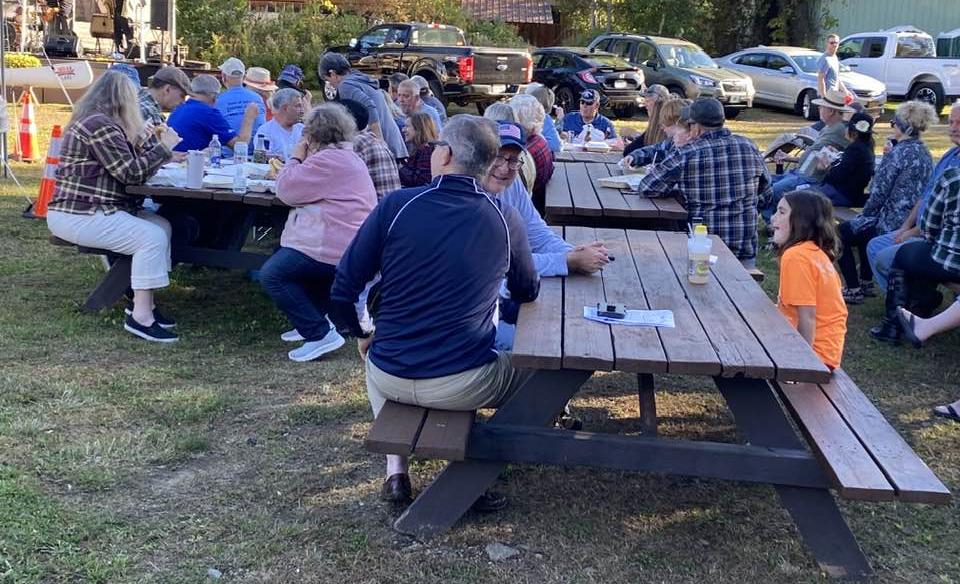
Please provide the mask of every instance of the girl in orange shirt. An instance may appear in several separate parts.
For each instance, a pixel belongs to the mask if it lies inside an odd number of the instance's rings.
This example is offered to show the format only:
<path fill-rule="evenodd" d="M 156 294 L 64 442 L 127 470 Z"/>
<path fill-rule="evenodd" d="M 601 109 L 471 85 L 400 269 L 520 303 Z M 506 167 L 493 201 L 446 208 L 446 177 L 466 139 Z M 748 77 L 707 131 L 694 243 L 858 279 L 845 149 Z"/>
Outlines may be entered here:
<path fill-rule="evenodd" d="M 833 263 L 838 254 L 838 241 L 832 204 L 828 199 L 813 191 L 800 190 L 789 193 L 779 201 L 776 212 L 772 218 L 773 240 L 780 250 L 780 278 L 778 307 L 790 322 L 811 345 L 814 351 L 831 370 L 840 366 L 846 330 L 847 308 L 842 296 L 841 281 Z"/>

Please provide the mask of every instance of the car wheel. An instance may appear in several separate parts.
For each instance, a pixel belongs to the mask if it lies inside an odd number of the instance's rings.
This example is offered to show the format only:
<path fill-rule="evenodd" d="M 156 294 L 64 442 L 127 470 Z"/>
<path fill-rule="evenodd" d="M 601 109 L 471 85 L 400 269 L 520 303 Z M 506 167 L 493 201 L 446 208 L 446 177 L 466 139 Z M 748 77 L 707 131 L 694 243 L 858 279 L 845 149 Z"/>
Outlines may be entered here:
<path fill-rule="evenodd" d="M 566 86 L 555 88 L 556 104 L 560 106 L 564 111 L 566 113 L 577 109 L 578 103 L 577 98 L 572 89 Z"/>
<path fill-rule="evenodd" d="M 625 106 L 620 106 L 612 108 L 613 113 L 616 118 L 621 119 L 629 119 L 634 117 L 638 113 L 639 109 L 636 105 L 627 105 Z"/>
<path fill-rule="evenodd" d="M 742 112 L 744 108 L 724 108 L 725 119 L 730 120 L 736 119 Z"/>
<path fill-rule="evenodd" d="M 944 106 L 945 99 L 942 87 L 937 83 L 919 83 L 914 85 L 909 94 L 907 99 L 921 101 L 927 103 L 934 107 L 938 115 Z"/>
<path fill-rule="evenodd" d="M 819 111 L 816 105 L 812 103 L 812 102 L 816 95 L 813 90 L 806 90 L 801 96 L 800 101 L 800 114 L 806 119 L 810 121 L 815 121 L 819 119 Z"/>
<path fill-rule="evenodd" d="M 670 94 L 677 96 L 681 98 L 686 98 L 686 94 L 683 88 L 676 86 L 668 86 L 668 90 Z"/>

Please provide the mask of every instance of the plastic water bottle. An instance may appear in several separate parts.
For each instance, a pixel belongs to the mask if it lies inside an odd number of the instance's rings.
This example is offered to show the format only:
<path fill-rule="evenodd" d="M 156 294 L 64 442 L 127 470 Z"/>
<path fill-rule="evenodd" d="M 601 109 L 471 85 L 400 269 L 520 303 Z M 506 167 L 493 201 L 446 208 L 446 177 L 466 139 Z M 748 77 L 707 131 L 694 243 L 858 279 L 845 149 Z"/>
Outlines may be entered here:
<path fill-rule="evenodd" d="M 232 185 L 232 192 L 239 194 L 244 194 L 247 190 L 247 181 L 244 163 L 238 163 L 234 165 L 234 173 Z"/>
<path fill-rule="evenodd" d="M 208 150 L 211 165 L 214 167 L 221 167 L 222 151 L 222 147 L 218 137 L 215 133 L 209 143 Z"/>
<path fill-rule="evenodd" d="M 693 237 L 688 239 L 688 281 L 692 284 L 706 284 L 709 278 L 710 260 L 710 253 L 712 249 L 712 242 L 708 235 L 706 225 L 702 224 L 697 224 L 694 229 Z"/>

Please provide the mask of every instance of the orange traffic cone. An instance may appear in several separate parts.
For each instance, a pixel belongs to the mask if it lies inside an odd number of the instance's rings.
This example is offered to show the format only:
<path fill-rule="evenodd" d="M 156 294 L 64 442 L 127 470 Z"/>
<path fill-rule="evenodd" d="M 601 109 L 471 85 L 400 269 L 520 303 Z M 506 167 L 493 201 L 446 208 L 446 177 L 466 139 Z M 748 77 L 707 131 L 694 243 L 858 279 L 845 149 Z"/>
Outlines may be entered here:
<path fill-rule="evenodd" d="M 32 90 L 28 87 L 22 94 L 20 99 L 21 113 L 18 128 L 17 150 L 19 154 L 19 160 L 26 162 L 35 162 L 39 157 L 39 151 L 37 135 L 37 130 L 34 111 L 35 111 L 35 99 L 32 94 Z"/>
<path fill-rule="evenodd" d="M 31 209 L 33 217 L 40 218 L 46 217 L 48 204 L 52 200 L 56 179 L 56 172 L 59 165 L 59 158 L 62 140 L 62 130 L 60 125 L 54 125 L 51 135 L 51 138 L 39 188 L 38 196 Z"/>

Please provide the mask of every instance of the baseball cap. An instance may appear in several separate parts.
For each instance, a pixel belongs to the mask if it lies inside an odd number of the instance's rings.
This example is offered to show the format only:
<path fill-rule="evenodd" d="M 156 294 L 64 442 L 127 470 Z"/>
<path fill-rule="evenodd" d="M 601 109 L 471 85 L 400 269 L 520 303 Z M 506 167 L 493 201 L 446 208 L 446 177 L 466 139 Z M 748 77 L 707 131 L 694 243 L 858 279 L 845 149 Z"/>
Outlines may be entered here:
<path fill-rule="evenodd" d="M 191 83 L 189 78 L 183 71 L 176 67 L 172 66 L 166 66 L 159 69 L 150 79 L 151 82 L 156 81 L 162 82 L 177 87 L 186 94 L 191 93 Z"/>
<path fill-rule="evenodd" d="M 215 76 L 207 74 L 200 74 L 193 79 L 190 85 L 190 93 L 194 95 L 198 94 L 209 95 L 217 95 L 221 88 L 220 82 Z"/>
<path fill-rule="evenodd" d="M 246 68 L 243 62 L 237 58 L 233 57 L 230 57 L 220 65 L 219 70 L 225 75 L 233 77 L 241 77 L 246 73 Z"/>
<path fill-rule="evenodd" d="M 109 67 L 109 71 L 115 71 L 123 74 L 133 81 L 137 87 L 141 87 L 141 82 L 139 74 L 136 68 L 129 64 L 125 63 L 115 63 Z"/>
<path fill-rule="evenodd" d="M 284 66 L 277 78 L 277 84 L 281 87 L 285 87 L 300 88 L 304 80 L 304 74 L 302 69 L 296 64 L 289 64 Z"/>
<path fill-rule="evenodd" d="M 501 148 L 507 146 L 517 146 L 522 150 L 526 150 L 523 129 L 518 124 L 508 121 L 497 121 Z"/>
<path fill-rule="evenodd" d="M 709 127 L 716 127 L 724 125 L 725 117 L 722 104 L 715 98 L 702 97 L 697 99 L 691 104 L 682 108 L 681 113 L 680 120 L 684 122 L 691 122 L 700 124 Z"/>
<path fill-rule="evenodd" d="M 580 97 L 580 102 L 590 104 L 594 103 L 597 99 L 596 92 L 588 89 L 581 92 Z"/>

